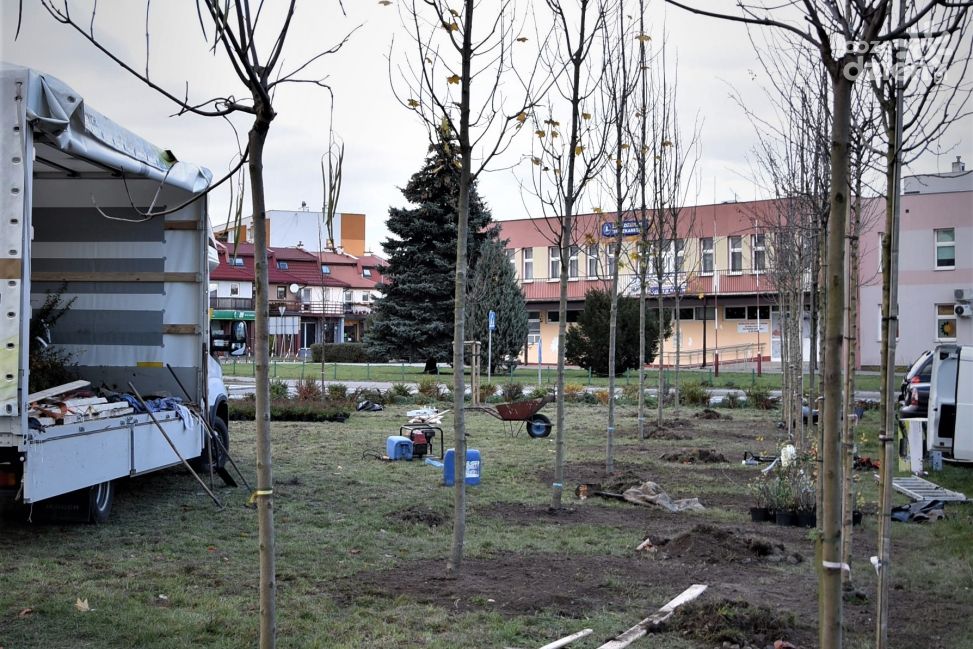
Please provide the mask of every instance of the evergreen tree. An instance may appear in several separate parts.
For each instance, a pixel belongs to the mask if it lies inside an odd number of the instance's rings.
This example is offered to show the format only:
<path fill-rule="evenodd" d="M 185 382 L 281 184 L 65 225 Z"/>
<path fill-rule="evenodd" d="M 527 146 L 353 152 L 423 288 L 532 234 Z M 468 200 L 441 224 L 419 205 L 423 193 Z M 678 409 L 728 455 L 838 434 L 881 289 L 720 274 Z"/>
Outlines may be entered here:
<path fill-rule="evenodd" d="M 496 328 L 492 336 L 492 372 L 501 368 L 509 372 L 518 365 L 519 355 L 525 346 L 528 328 L 525 302 L 513 268 L 506 254 L 505 242 L 494 238 L 488 238 L 480 245 L 479 258 L 471 278 L 466 311 L 467 339 L 481 341 L 481 367 L 486 367 L 488 360 L 488 314 L 491 309 L 496 312 Z"/>
<path fill-rule="evenodd" d="M 454 285 L 457 227 L 456 205 L 459 194 L 458 149 L 452 141 L 446 140 L 432 145 L 421 170 L 414 174 L 402 191 L 405 198 L 415 208 L 390 208 L 387 226 L 393 236 L 382 243 L 389 262 L 383 270 L 385 281 L 382 298 L 376 301 L 366 342 L 372 353 L 389 359 L 400 358 L 426 362 L 425 373 L 436 373 L 436 362 L 449 362 L 452 354 Z M 495 230 L 487 227 L 492 221 L 490 213 L 473 186 L 471 192 L 469 206 L 469 266 L 474 269 L 483 240 L 497 237 Z"/>
<path fill-rule="evenodd" d="M 607 375 L 609 355 L 609 320 L 611 299 L 608 291 L 592 289 L 586 293 L 585 305 L 577 323 L 567 330 L 565 355 L 568 362 L 593 371 L 596 375 Z M 638 367 L 639 345 L 639 304 L 636 298 L 621 296 L 618 301 L 616 344 L 616 372 L 620 373 Z M 658 342 L 658 318 L 656 312 L 647 312 L 645 334 L 647 343 L 645 363 L 650 363 L 654 360 Z M 668 318 L 665 325 L 667 336 L 671 328 Z"/>

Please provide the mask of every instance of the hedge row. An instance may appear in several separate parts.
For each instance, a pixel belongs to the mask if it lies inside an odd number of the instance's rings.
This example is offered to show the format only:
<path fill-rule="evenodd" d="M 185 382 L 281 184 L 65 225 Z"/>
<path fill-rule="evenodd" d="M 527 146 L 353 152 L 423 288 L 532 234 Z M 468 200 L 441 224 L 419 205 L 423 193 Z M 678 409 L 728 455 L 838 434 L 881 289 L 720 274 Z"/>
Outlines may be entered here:
<path fill-rule="evenodd" d="M 322 362 L 322 349 L 325 362 L 352 363 L 386 363 L 389 359 L 377 356 L 368 352 L 364 343 L 328 343 L 324 344 L 316 343 L 311 345 L 312 361 L 318 363 Z"/>
<path fill-rule="evenodd" d="M 339 407 L 334 404 L 309 401 L 301 401 L 278 399 L 271 401 L 271 419 L 275 421 L 343 422 L 350 416 L 348 407 Z M 255 421 L 255 401 L 250 399 L 231 401 L 229 405 L 229 417 L 231 421 Z"/>

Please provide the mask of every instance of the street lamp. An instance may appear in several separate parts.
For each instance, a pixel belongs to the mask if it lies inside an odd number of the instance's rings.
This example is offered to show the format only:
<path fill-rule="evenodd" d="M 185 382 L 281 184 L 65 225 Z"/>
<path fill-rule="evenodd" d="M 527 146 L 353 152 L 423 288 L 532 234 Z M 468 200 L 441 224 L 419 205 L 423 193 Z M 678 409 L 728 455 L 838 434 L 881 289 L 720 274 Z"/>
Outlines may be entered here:
<path fill-rule="evenodd" d="M 752 258 L 752 262 L 756 279 L 757 335 L 757 356 L 756 371 L 758 376 L 762 376 L 762 357 L 760 337 L 760 327 L 761 323 L 760 314 L 760 293 L 759 282 L 760 272 L 756 265 L 756 256 L 757 230 L 756 219 L 753 219 L 753 238 L 751 248 Z"/>

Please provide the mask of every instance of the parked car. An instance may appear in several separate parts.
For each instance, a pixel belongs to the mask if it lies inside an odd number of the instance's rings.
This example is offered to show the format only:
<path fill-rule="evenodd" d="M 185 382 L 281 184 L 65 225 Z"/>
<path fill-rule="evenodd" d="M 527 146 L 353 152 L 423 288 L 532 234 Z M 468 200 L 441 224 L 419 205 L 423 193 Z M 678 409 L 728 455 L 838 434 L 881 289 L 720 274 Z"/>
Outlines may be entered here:
<path fill-rule="evenodd" d="M 900 418 L 907 418 L 926 417 L 928 413 L 928 403 L 933 362 L 933 351 L 926 350 L 914 361 L 902 382 L 898 398 L 900 405 Z"/>

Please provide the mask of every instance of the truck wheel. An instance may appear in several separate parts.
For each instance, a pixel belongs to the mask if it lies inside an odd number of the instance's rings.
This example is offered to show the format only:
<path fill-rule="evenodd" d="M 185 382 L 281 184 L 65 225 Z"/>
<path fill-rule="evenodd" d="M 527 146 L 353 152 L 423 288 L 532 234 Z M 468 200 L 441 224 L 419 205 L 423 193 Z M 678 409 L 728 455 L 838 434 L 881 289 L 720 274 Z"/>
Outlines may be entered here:
<path fill-rule="evenodd" d="M 202 470 L 208 472 L 210 468 L 210 446 L 212 449 L 213 470 L 221 469 L 226 465 L 229 446 L 229 436 L 227 423 L 222 418 L 215 418 L 212 423 L 212 430 L 218 440 L 216 443 L 207 435 L 207 441 L 200 459 L 200 466 Z"/>
<path fill-rule="evenodd" d="M 113 481 L 106 481 L 88 488 L 88 522 L 95 524 L 105 523 L 108 519 L 112 508 L 115 485 Z"/>
<path fill-rule="evenodd" d="M 552 425 L 549 418 L 541 414 L 534 414 L 527 422 L 527 433 L 532 438 L 543 438 L 549 436 L 552 429 Z"/>

